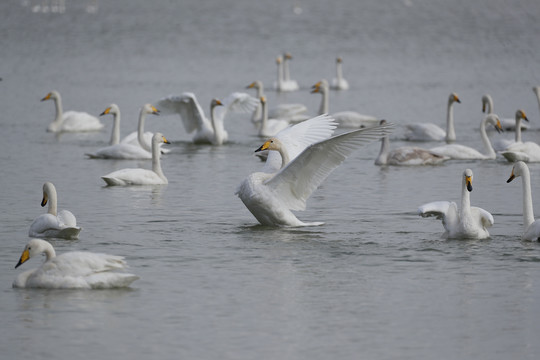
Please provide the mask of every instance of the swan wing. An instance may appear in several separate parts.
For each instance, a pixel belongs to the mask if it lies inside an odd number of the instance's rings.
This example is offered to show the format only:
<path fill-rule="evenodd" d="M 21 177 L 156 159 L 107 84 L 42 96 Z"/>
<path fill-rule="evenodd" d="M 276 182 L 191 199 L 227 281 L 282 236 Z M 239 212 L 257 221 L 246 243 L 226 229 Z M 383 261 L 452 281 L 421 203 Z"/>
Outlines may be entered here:
<path fill-rule="evenodd" d="M 223 106 L 215 108 L 214 116 L 220 120 L 224 120 L 229 112 L 234 113 L 252 113 L 257 107 L 260 103 L 258 99 L 246 93 L 237 92 L 233 92 L 226 97 L 223 101 Z"/>
<path fill-rule="evenodd" d="M 448 231 L 451 229 L 456 227 L 459 221 L 459 215 L 457 205 L 455 202 L 443 201 L 437 201 L 435 202 L 431 202 L 423 205 L 418 208 L 418 214 L 423 217 L 429 217 L 433 216 L 438 219 L 442 220 L 444 228 Z"/>
<path fill-rule="evenodd" d="M 336 168 L 356 149 L 373 141 L 377 140 L 391 132 L 393 125 L 389 124 L 370 128 L 362 129 L 339 135 L 313 144 L 308 147 L 285 167 L 264 184 L 273 189 L 277 197 L 292 210 L 305 210 L 306 201 L 312 193 L 330 174 Z"/>
<path fill-rule="evenodd" d="M 539 219 L 530 224 L 522 236 L 523 240 L 536 241 L 540 241 L 540 219 Z"/>
<path fill-rule="evenodd" d="M 58 212 L 57 217 L 61 227 L 73 227 L 77 226 L 76 219 L 76 218 L 72 212 L 68 210 L 62 210 Z"/>
<path fill-rule="evenodd" d="M 407 130 L 404 137 L 408 140 L 420 141 L 439 140 L 443 140 L 446 136 L 446 131 L 434 124 L 430 123 L 418 123 L 414 124 L 405 125 Z"/>
<path fill-rule="evenodd" d="M 94 154 L 85 154 L 89 157 L 95 159 L 152 159 L 152 154 L 141 147 L 130 144 L 124 143 L 114 145 L 108 146 L 100 149 Z"/>
<path fill-rule="evenodd" d="M 194 93 L 186 92 L 179 95 L 170 95 L 162 99 L 157 102 L 158 108 L 161 112 L 161 114 L 166 115 L 178 114 L 182 119 L 186 132 L 190 133 L 196 130 L 199 130 L 206 126 L 212 128 L 205 116 L 203 111 Z"/>
<path fill-rule="evenodd" d="M 109 185 L 118 185 L 122 186 L 129 185 L 153 185 L 164 184 L 167 182 L 162 179 L 153 171 L 146 169 L 142 169 L 123 169 L 115 171 L 107 175 L 102 176 L 102 179 Z"/>
<path fill-rule="evenodd" d="M 471 207 L 471 209 L 472 213 L 480 219 L 480 222 L 484 228 L 491 227 L 494 223 L 494 219 L 491 213 L 481 208 L 477 207 Z"/>

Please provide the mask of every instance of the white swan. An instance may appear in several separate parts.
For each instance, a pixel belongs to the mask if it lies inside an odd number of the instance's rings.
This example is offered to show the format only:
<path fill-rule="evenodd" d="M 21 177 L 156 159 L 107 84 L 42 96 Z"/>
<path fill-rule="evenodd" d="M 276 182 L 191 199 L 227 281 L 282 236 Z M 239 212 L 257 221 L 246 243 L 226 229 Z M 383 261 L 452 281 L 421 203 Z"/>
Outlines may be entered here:
<path fill-rule="evenodd" d="M 194 94 L 189 92 L 185 92 L 179 96 L 171 95 L 158 101 L 158 106 L 162 111 L 164 115 L 177 114 L 181 117 L 187 133 L 195 132 L 192 139 L 194 143 L 203 143 L 217 145 L 221 145 L 228 141 L 228 134 L 224 127 L 224 119 L 229 112 L 246 113 L 252 112 L 259 103 L 259 100 L 245 93 L 234 92 L 225 98 L 223 102 L 217 99 L 212 100 L 210 106 L 210 121 L 205 115 Z M 216 109 L 217 106 L 223 106 L 222 112 Z"/>
<path fill-rule="evenodd" d="M 524 162 L 520 161 L 514 164 L 511 175 L 507 181 L 507 183 L 520 176 L 522 177 L 523 195 L 523 215 L 524 231 L 522 235 L 522 240 L 540 241 L 540 219 L 535 221 L 534 217 L 531 187 L 530 174 L 528 166 Z"/>
<path fill-rule="evenodd" d="M 266 98 L 263 95 L 260 99 L 262 110 L 262 120 L 260 124 L 259 131 L 258 135 L 262 137 L 268 137 L 275 136 L 279 132 L 289 126 L 289 122 L 285 120 L 279 119 L 268 119 L 268 115 Z"/>
<path fill-rule="evenodd" d="M 303 122 L 284 130 L 276 136 L 265 142 L 257 151 L 269 150 L 269 162 L 272 153 L 279 153 L 281 160 L 281 168 L 277 173 L 265 172 L 257 172 L 253 173 L 243 180 L 237 189 L 236 193 L 248 209 L 261 224 L 269 226 L 310 226 L 323 224 L 319 222 L 306 223 L 298 220 L 291 210 L 305 210 L 306 202 L 312 193 L 327 177 L 338 166 L 357 148 L 386 135 L 390 130 L 391 126 L 381 126 L 353 131 L 308 145 L 302 144 L 307 138 L 300 135 L 299 141 L 290 135 L 296 131 L 295 127 L 303 125 L 305 130 L 312 125 L 321 127 L 319 135 L 331 133 L 336 125 L 329 116 L 321 116 Z M 289 149 L 295 147 L 299 150 L 305 148 L 299 155 L 295 156 L 290 154 Z"/>
<path fill-rule="evenodd" d="M 285 103 L 283 104 L 279 104 L 268 110 L 269 117 L 286 120 L 292 122 L 297 122 L 309 119 L 307 112 L 308 108 L 304 105 L 299 103 Z M 259 99 L 265 95 L 262 81 L 256 80 L 246 87 L 249 89 L 254 88 L 257 92 L 257 98 Z M 253 113 L 251 121 L 258 128 L 262 118 L 262 111 L 260 103 Z"/>
<path fill-rule="evenodd" d="M 417 147 L 405 146 L 390 150 L 389 139 L 388 135 L 381 138 L 381 149 L 375 161 L 375 165 L 389 165 L 404 166 L 427 165 L 438 165 L 450 158 L 443 156 L 434 153 L 428 150 Z M 380 122 L 381 126 L 386 124 L 386 120 L 381 120 Z"/>
<path fill-rule="evenodd" d="M 56 116 L 54 121 L 48 126 L 47 131 L 52 132 L 82 132 L 97 131 L 101 130 L 104 126 L 97 117 L 91 115 L 85 112 L 69 111 L 64 112 L 63 110 L 61 96 L 57 91 L 52 91 L 45 96 L 41 101 L 54 100 L 56 109 Z"/>
<path fill-rule="evenodd" d="M 157 109 L 151 104 L 147 103 L 142 106 L 140 112 L 139 111 L 138 127 L 137 131 L 133 131 L 121 140 L 120 143 L 124 144 L 128 144 L 140 147 L 146 151 L 151 154 L 152 152 L 152 140 L 154 133 L 148 131 L 144 131 L 144 128 L 146 117 L 149 114 L 159 116 L 161 111 Z M 167 153 L 171 151 L 168 149 L 164 149 L 160 148 L 160 153 Z"/>
<path fill-rule="evenodd" d="M 336 60 L 336 78 L 332 78 L 332 88 L 338 90 L 347 90 L 349 89 L 349 85 L 347 81 L 343 76 L 342 63 L 343 61 L 341 57 L 337 57 Z"/>
<path fill-rule="evenodd" d="M 158 185 L 167 184 L 168 180 L 162 172 L 160 160 L 160 149 L 159 144 L 164 143 L 169 144 L 169 141 L 159 132 L 154 134 L 152 141 L 152 170 L 138 168 L 136 169 L 123 169 L 115 171 L 104 176 L 101 177 L 109 186 L 120 185 L 118 186 L 141 185 Z"/>
<path fill-rule="evenodd" d="M 491 124 L 495 127 L 497 131 L 501 132 L 502 130 L 498 117 L 494 114 L 489 114 L 481 121 L 480 130 L 481 137 L 486 153 L 484 154 L 471 147 L 458 144 L 447 144 L 429 149 L 434 153 L 454 159 L 462 160 L 491 159 L 496 159 L 496 153 L 492 146 L 489 138 L 486 132 L 486 124 Z"/>
<path fill-rule="evenodd" d="M 521 161 L 528 162 L 540 162 L 540 146 L 536 143 L 530 141 L 524 142 L 521 141 L 521 129 L 519 124 L 521 121 L 521 119 L 528 120 L 523 110 L 517 110 L 515 117 L 516 117 L 516 138 L 515 142 L 511 144 L 501 153 L 504 158 L 511 162 Z"/>
<path fill-rule="evenodd" d="M 93 159 L 152 159 L 152 153 L 144 149 L 137 143 L 137 145 L 126 143 L 120 143 L 120 110 L 116 104 L 112 104 L 99 115 L 102 116 L 109 114 L 113 115 L 114 122 L 111 136 L 110 145 L 99 149 L 95 153 L 91 154 L 87 153 L 86 155 Z"/>
<path fill-rule="evenodd" d="M 540 111 L 540 87 L 538 86 L 536 86 L 532 88 L 532 89 L 536 96 L 539 108 Z"/>
<path fill-rule="evenodd" d="M 455 102 L 462 103 L 456 93 L 451 93 L 448 99 L 447 110 L 446 131 L 432 123 L 418 123 L 406 125 L 405 139 L 411 141 L 440 141 L 444 140 L 448 143 L 456 141 L 455 127 L 454 129 L 453 105 Z"/>
<path fill-rule="evenodd" d="M 353 111 L 343 111 L 331 114 L 331 115 L 338 123 L 341 128 L 359 128 L 377 126 L 379 121 L 375 116 L 361 114 Z M 322 96 L 319 111 L 319 115 L 329 113 L 329 88 L 327 80 L 323 79 L 314 85 L 313 84 L 311 93 L 320 93 Z"/>
<path fill-rule="evenodd" d="M 276 58 L 277 72 L 277 79 L 274 84 L 276 91 L 281 92 L 286 92 L 295 91 L 299 89 L 298 83 L 294 80 L 287 80 L 288 69 L 288 65 L 287 58 L 280 55 Z"/>
<path fill-rule="evenodd" d="M 25 271 L 17 276 L 12 285 L 15 288 L 74 289 L 103 289 L 127 287 L 140 277 L 129 273 L 117 272 L 126 268 L 126 263 L 123 257 L 99 253 L 85 252 L 67 252 L 57 256 L 53 247 L 49 242 L 38 239 L 32 239 L 27 243 L 15 268 L 19 266 L 38 254 L 45 253 L 46 261 L 38 268 Z"/>
<path fill-rule="evenodd" d="M 484 239 L 489 237 L 489 233 L 486 228 L 492 226 L 494 222 L 493 216 L 487 211 L 481 208 L 470 206 L 470 193 L 472 189 L 473 172 L 468 168 L 463 172 L 462 181 L 461 208 L 459 211 L 455 202 L 443 201 L 432 202 L 420 206 L 417 213 L 423 217 L 434 216 L 438 219 L 442 219 L 442 223 L 445 229 L 444 238 Z"/>
<path fill-rule="evenodd" d="M 29 236 L 43 238 L 49 237 L 71 239 L 77 239 L 81 230 L 77 225 L 75 216 L 68 210 L 57 211 L 57 193 L 54 185 L 50 181 L 43 184 L 43 197 L 41 203 L 42 207 L 48 204 L 48 212 L 39 216 L 33 221 L 29 229 Z"/>
<path fill-rule="evenodd" d="M 493 98 L 488 94 L 482 95 L 482 112 L 488 114 L 494 113 L 493 102 Z M 514 131 L 516 128 L 516 122 L 514 118 L 500 118 L 501 125 L 504 130 L 510 131 Z M 524 130 L 528 129 L 528 125 L 524 123 L 520 123 L 520 130 Z"/>

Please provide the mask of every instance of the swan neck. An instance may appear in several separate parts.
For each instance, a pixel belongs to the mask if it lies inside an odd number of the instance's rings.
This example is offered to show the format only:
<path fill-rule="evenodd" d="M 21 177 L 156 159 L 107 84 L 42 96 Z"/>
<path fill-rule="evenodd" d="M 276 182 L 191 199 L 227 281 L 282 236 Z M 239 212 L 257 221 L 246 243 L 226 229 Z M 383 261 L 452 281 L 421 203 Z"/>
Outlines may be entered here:
<path fill-rule="evenodd" d="M 277 65 L 277 87 L 280 91 L 283 85 L 283 67 L 282 62 L 278 62 Z"/>
<path fill-rule="evenodd" d="M 290 158 L 288 153 L 284 146 L 280 146 L 279 148 L 279 152 L 282 159 L 282 164 L 281 168 L 284 168 L 290 162 Z"/>
<path fill-rule="evenodd" d="M 515 120 L 515 142 L 517 143 L 522 141 L 521 134 L 521 119 L 520 117 L 516 115 Z"/>
<path fill-rule="evenodd" d="M 216 106 L 212 106 L 210 110 L 210 118 L 213 131 L 213 143 L 219 145 L 223 143 L 223 137 L 224 131 L 223 122 L 219 119 L 216 118 L 215 113 Z"/>
<path fill-rule="evenodd" d="M 480 128 L 480 132 L 483 144 L 486 151 L 486 157 L 490 159 L 494 159 L 496 158 L 496 154 L 492 146 L 486 131 L 486 124 L 489 117 L 485 117 L 481 123 Z"/>
<path fill-rule="evenodd" d="M 328 88 L 323 85 L 321 85 L 320 89 L 321 97 L 321 101 L 319 109 L 319 115 L 326 114 L 330 113 L 329 112 L 329 101 Z"/>
<path fill-rule="evenodd" d="M 534 213 L 533 209 L 531 188 L 530 177 L 530 173 L 528 168 L 523 167 L 522 170 L 523 199 L 523 214 L 524 228 L 527 229 L 529 225 L 534 222 Z"/>
<path fill-rule="evenodd" d="M 284 58 L 283 65 L 283 78 L 285 81 L 289 81 L 290 79 L 289 62 L 287 58 Z"/>
<path fill-rule="evenodd" d="M 386 136 L 381 139 L 381 146 L 379 154 L 376 159 L 375 162 L 376 165 L 383 165 L 387 164 L 388 157 L 389 151 L 389 141 L 388 136 Z"/>
<path fill-rule="evenodd" d="M 156 141 L 152 141 L 152 168 L 153 172 L 154 172 L 163 179 L 165 179 L 165 177 L 162 171 L 160 159 L 160 154 L 161 156 L 160 149 L 160 143 Z"/>
<path fill-rule="evenodd" d="M 493 101 L 491 97 L 489 95 L 487 98 L 487 112 L 485 113 L 490 114 L 492 114 L 494 111 Z"/>
<path fill-rule="evenodd" d="M 342 63 L 338 62 L 336 64 L 336 76 L 338 80 L 338 81 L 342 80 L 343 76 L 342 69 Z"/>
<path fill-rule="evenodd" d="M 252 123 L 256 123 L 261 120 L 262 114 L 262 106 L 260 102 L 255 109 L 254 111 L 251 119 Z M 257 98 L 259 99 L 264 96 L 264 92 L 263 87 L 264 86 L 260 85 L 256 87 L 257 91 Z"/>
<path fill-rule="evenodd" d="M 53 247 L 50 243 L 46 242 L 44 242 L 44 248 L 45 246 L 43 253 L 44 253 L 46 257 L 46 261 L 48 261 L 56 257 L 56 255 L 55 251 Z"/>
<path fill-rule="evenodd" d="M 462 191 L 461 208 L 461 212 L 464 213 L 469 213 L 470 211 L 470 192 L 467 190 L 467 186 L 465 178 L 463 178 L 462 183 Z"/>
<path fill-rule="evenodd" d="M 110 144 L 111 145 L 115 145 L 119 143 L 120 141 L 120 114 L 121 113 L 117 112 L 114 115 L 113 126 L 113 130 L 111 135 Z"/>
<path fill-rule="evenodd" d="M 268 110 L 265 102 L 261 102 L 262 114 L 261 124 L 260 129 L 261 132 L 265 131 L 267 127 L 268 117 Z"/>
<path fill-rule="evenodd" d="M 538 91 L 534 91 L 537 98 L 538 105 L 539 107 L 539 111 L 540 109 L 540 89 L 536 90 Z"/>
<path fill-rule="evenodd" d="M 57 96 L 53 98 L 55 105 L 55 120 L 49 125 L 48 130 L 54 132 L 59 130 L 63 121 L 63 112 L 62 101 L 60 95 L 58 94 Z"/>
<path fill-rule="evenodd" d="M 46 191 L 48 199 L 47 201 L 48 203 L 48 213 L 54 216 L 57 216 L 57 194 L 55 188 L 51 187 L 48 187 Z"/>
<path fill-rule="evenodd" d="M 144 108 L 140 110 L 140 112 L 138 124 L 138 131 L 137 136 L 139 144 L 142 148 L 149 152 L 152 152 L 152 149 L 150 145 L 145 141 L 144 136 L 144 126 L 146 115 Z"/>
<path fill-rule="evenodd" d="M 449 101 L 447 109 L 447 119 L 446 138 L 446 142 L 449 143 L 454 142 L 456 139 L 455 129 L 454 127 L 453 106 L 453 101 Z"/>

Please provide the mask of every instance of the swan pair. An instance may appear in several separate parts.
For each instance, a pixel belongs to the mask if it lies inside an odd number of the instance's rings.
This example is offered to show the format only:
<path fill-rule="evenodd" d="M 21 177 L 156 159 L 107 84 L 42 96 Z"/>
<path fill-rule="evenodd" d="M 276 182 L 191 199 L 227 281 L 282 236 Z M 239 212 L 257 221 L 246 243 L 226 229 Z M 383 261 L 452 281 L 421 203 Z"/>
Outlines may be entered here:
<path fill-rule="evenodd" d="M 67 252 L 57 256 L 53 247 L 49 242 L 39 239 L 32 239 L 27 243 L 15 268 L 20 266 L 31 258 L 43 253 L 47 256 L 45 262 L 38 268 L 25 271 L 17 276 L 12 285 L 15 288 L 74 289 L 103 289 L 127 287 L 140 277 L 128 273 L 116 272 L 126 268 L 126 263 L 123 257 L 99 253 L 85 252 Z"/>
<path fill-rule="evenodd" d="M 285 53 L 283 56 L 279 55 L 276 59 L 277 71 L 277 79 L 275 83 L 275 87 L 276 91 L 281 92 L 286 92 L 295 91 L 299 89 L 297 81 L 290 78 L 289 61 L 293 58 L 289 53 Z"/>
<path fill-rule="evenodd" d="M 138 168 L 136 169 L 123 169 L 115 171 L 101 177 L 107 185 L 112 186 L 147 185 L 160 185 L 167 184 L 168 180 L 165 176 L 162 170 L 160 160 L 160 144 L 164 143 L 169 145 L 169 141 L 159 132 L 153 135 L 152 142 L 152 170 Z"/>
<path fill-rule="evenodd" d="M 42 101 L 53 100 L 55 103 L 56 113 L 55 120 L 48 126 L 47 131 L 56 133 L 65 132 L 82 132 L 97 131 L 101 130 L 104 126 L 99 119 L 85 112 L 69 111 L 64 112 L 63 110 L 61 97 L 58 91 L 52 91 L 40 100 Z"/>
<path fill-rule="evenodd" d="M 522 235 L 522 240 L 536 241 L 540 241 L 540 220 L 535 220 L 534 217 L 531 188 L 530 173 L 528 166 L 523 161 L 517 161 L 514 165 L 510 176 L 506 182 L 509 183 L 518 177 L 522 177 L 523 197 L 523 221 L 524 231 Z"/>
<path fill-rule="evenodd" d="M 456 202 L 444 201 L 438 201 L 425 204 L 419 207 L 418 214 L 423 217 L 435 216 L 437 219 L 441 219 L 445 230 L 443 237 L 453 239 L 482 239 L 490 237 L 487 227 L 491 227 L 494 222 L 493 216 L 487 211 L 478 207 L 471 207 L 470 198 L 470 192 L 472 191 L 473 171 L 467 168 L 463 173 L 462 180 L 461 209 L 458 209 Z"/>
<path fill-rule="evenodd" d="M 50 181 L 43 184 L 43 195 L 41 203 L 42 207 L 48 204 L 48 210 L 46 214 L 43 214 L 34 219 L 29 229 L 29 236 L 34 237 L 45 238 L 49 237 L 71 239 L 77 239 L 82 227 L 78 227 L 76 221 L 76 217 L 68 210 L 57 211 L 57 194 L 55 186 Z"/>
<path fill-rule="evenodd" d="M 174 94 L 162 99 L 158 102 L 158 106 L 164 115 L 170 115 L 175 114 L 179 115 L 182 120 L 187 133 L 193 133 L 192 141 L 197 144 L 203 144 L 222 145 L 228 141 L 228 134 L 224 127 L 224 119 L 229 112 L 244 113 L 251 113 L 259 104 L 259 100 L 245 93 L 234 92 L 225 98 L 223 102 L 217 99 L 212 100 L 210 106 L 210 120 L 206 117 L 195 95 L 189 92 L 186 92 L 178 96 Z M 224 108 L 218 112 L 217 107 Z"/>
<path fill-rule="evenodd" d="M 333 113 L 332 116 L 341 128 L 360 128 L 378 126 L 379 120 L 375 117 L 370 115 L 366 115 L 353 111 L 340 111 L 342 112 Z M 323 79 L 312 86 L 311 93 L 319 93 L 322 95 L 319 110 L 320 115 L 329 113 L 329 86 L 327 80 Z"/>
<path fill-rule="evenodd" d="M 494 113 L 493 102 L 493 98 L 488 94 L 482 95 L 482 112 L 488 114 Z M 515 119 L 509 118 L 500 118 L 502 129 L 509 131 L 514 131 L 517 127 L 515 126 L 519 125 L 516 123 Z M 524 123 L 519 123 L 520 130 L 524 130 L 528 129 L 528 125 Z"/>
<path fill-rule="evenodd" d="M 344 161 L 346 157 L 359 147 L 376 140 L 389 133 L 393 126 L 386 125 L 362 129 L 331 137 L 337 125 L 333 118 L 323 115 L 305 121 L 283 130 L 274 137 L 266 141 L 256 152 L 268 150 L 268 158 L 261 172 L 252 173 L 241 182 L 237 189 L 236 193 L 251 213 L 262 225 L 273 226 L 306 226 L 321 225 L 321 222 L 303 222 L 294 215 L 291 210 L 305 210 L 307 200 L 315 189 L 326 179 L 328 175 Z"/>
<path fill-rule="evenodd" d="M 521 119 L 528 121 L 528 118 L 523 110 L 517 110 L 515 117 L 516 128 L 515 133 L 515 141 L 507 146 L 501 153 L 504 158 L 511 162 L 521 161 L 528 162 L 540 162 L 540 146 L 536 143 L 530 141 L 522 142 L 521 137 L 521 126 L 520 128 Z"/>
<path fill-rule="evenodd" d="M 268 114 L 270 118 L 286 120 L 290 122 L 297 122 L 306 120 L 310 117 L 307 114 L 307 108 L 305 105 L 297 103 L 286 103 L 284 104 L 279 104 L 273 108 L 268 110 Z M 247 86 L 248 89 L 255 89 L 257 93 L 257 98 L 265 97 L 263 84 L 261 80 L 256 80 Z M 262 117 L 262 108 L 259 104 L 253 113 L 251 120 L 256 127 L 259 127 Z"/>

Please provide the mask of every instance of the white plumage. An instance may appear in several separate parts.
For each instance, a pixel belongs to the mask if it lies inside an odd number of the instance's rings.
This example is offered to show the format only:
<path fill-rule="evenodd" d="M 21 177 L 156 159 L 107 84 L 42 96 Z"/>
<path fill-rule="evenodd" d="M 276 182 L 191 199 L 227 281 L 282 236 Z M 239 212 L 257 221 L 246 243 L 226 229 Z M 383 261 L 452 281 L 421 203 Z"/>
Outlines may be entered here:
<path fill-rule="evenodd" d="M 342 63 L 343 61 L 341 57 L 337 57 L 336 60 L 336 77 L 332 79 L 332 88 L 336 90 L 348 90 L 349 86 L 348 82 L 343 76 Z"/>

